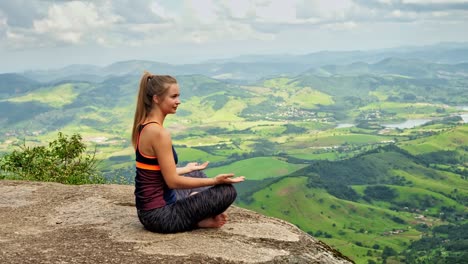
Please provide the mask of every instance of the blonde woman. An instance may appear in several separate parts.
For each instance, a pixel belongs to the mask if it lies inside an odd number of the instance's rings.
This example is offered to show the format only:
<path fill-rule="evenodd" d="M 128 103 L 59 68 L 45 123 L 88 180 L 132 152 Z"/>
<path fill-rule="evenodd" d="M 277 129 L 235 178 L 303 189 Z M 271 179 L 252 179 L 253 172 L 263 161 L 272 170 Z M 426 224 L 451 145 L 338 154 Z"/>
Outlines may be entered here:
<path fill-rule="evenodd" d="M 136 157 L 135 198 L 139 220 L 147 230 L 160 233 L 173 233 L 187 231 L 197 228 L 218 228 L 223 226 L 227 220 L 226 210 L 234 201 L 237 195 L 236 191 L 232 184 L 244 181 L 244 176 L 234 178 L 234 174 L 220 174 L 213 178 L 207 178 L 202 171 L 209 164 L 188 163 L 185 167 L 177 168 L 178 156 L 173 146 L 169 131 L 164 128 L 165 117 L 169 114 L 175 114 L 180 102 L 180 94 L 177 80 L 171 76 L 165 75 L 155 75 L 145 72 L 141 78 L 134 120 L 132 135 L 132 143 L 135 149 Z M 188 194 L 186 195 L 177 195 L 177 190 L 180 190 L 179 194 Z M 199 190 L 193 193 L 192 190 Z"/>

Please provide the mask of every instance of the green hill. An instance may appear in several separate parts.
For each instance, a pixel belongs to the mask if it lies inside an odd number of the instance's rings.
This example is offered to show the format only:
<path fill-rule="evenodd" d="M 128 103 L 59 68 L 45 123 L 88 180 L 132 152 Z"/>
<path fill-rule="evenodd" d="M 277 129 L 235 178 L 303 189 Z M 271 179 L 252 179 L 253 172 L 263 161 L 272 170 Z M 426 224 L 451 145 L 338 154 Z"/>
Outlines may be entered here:
<path fill-rule="evenodd" d="M 457 151 L 460 157 L 465 157 L 458 164 L 466 164 L 466 145 L 463 140 L 467 138 L 467 125 L 425 138 L 404 142 L 404 147 L 414 151 L 420 147 L 425 150 L 426 156 L 415 155 L 394 145 L 379 147 L 348 159 L 335 161 L 313 160 L 305 167 L 275 180 L 266 180 L 239 186 L 242 197 L 240 205 L 262 213 L 290 221 L 311 234 L 334 246 L 348 256 L 352 256 L 360 263 L 380 259 L 386 246 L 401 254 L 407 251 L 407 246 L 416 241 L 422 236 L 429 235 L 427 227 L 443 225 L 450 223 L 457 226 L 466 222 L 468 215 L 466 209 L 468 202 L 468 183 L 463 173 L 456 173 L 446 170 L 441 170 L 431 165 L 433 161 L 427 157 L 428 148 L 420 145 L 421 140 L 434 143 L 442 139 L 446 151 Z M 461 144 L 444 144 L 448 141 L 456 141 Z M 431 151 L 436 154 L 439 150 L 436 146 Z"/>
<path fill-rule="evenodd" d="M 0 74 L 0 99 L 6 98 L 31 91 L 41 86 L 41 83 L 22 75 L 13 73 L 7 73 L 5 74 Z"/>

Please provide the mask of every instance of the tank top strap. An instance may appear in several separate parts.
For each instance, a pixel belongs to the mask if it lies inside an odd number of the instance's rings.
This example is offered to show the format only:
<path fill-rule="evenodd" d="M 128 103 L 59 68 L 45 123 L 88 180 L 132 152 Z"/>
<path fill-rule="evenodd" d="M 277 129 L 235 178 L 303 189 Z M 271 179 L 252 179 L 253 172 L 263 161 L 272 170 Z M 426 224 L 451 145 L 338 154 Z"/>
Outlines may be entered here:
<path fill-rule="evenodd" d="M 158 122 L 154 121 L 151 121 L 143 124 L 141 124 L 139 125 L 139 129 L 140 133 L 141 131 L 146 125 L 154 123 L 159 125 L 160 126 L 162 125 Z"/>
<path fill-rule="evenodd" d="M 157 124 L 161 126 L 158 122 L 155 121 L 152 121 L 142 124 L 139 125 L 138 132 L 136 148 L 137 153 L 138 152 L 140 152 L 139 149 L 139 144 L 141 132 L 146 125 L 153 123 Z"/>

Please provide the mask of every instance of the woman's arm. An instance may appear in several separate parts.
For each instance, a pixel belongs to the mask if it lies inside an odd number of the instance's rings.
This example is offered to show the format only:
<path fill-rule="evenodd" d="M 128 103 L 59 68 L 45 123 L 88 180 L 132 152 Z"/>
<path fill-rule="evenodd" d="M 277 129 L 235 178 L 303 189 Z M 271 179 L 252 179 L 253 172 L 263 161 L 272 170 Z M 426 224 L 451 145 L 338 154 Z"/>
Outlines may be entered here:
<path fill-rule="evenodd" d="M 155 128 L 155 140 L 152 140 L 152 146 L 155 153 L 158 158 L 159 163 L 164 178 L 169 188 L 176 189 L 193 188 L 228 183 L 235 183 L 243 181 L 245 177 L 239 177 L 233 178 L 234 174 L 221 174 L 213 178 L 196 178 L 180 176 L 177 171 L 173 155 L 171 138 L 169 132 L 163 128 Z"/>

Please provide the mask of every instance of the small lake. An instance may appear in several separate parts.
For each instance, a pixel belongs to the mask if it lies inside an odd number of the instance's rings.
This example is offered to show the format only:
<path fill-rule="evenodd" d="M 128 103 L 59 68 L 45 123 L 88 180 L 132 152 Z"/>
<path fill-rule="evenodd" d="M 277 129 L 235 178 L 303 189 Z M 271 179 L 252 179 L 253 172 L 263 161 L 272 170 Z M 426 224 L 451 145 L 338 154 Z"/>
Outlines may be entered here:
<path fill-rule="evenodd" d="M 423 125 L 431 121 L 435 120 L 437 119 L 410 119 L 400 123 L 390 124 L 381 124 L 386 128 L 395 128 L 404 129 L 413 128 L 418 126 Z M 463 120 L 463 123 L 468 123 L 468 113 L 464 113 L 459 115 Z M 464 110 L 468 110 L 467 106 Z"/>
<path fill-rule="evenodd" d="M 400 123 L 384 124 L 381 125 L 385 127 L 386 128 L 393 128 L 404 129 L 413 128 L 422 125 L 431 121 L 433 120 L 431 119 L 409 119 L 405 121 Z"/>
<path fill-rule="evenodd" d="M 468 123 L 468 114 L 464 114 L 460 115 L 464 122 L 464 123 Z"/>
<path fill-rule="evenodd" d="M 466 113 L 463 113 L 460 115 L 464 122 L 464 123 L 468 123 L 468 113 L 464 112 Z M 464 111 L 468 111 L 468 106 L 459 106 L 458 108 Z"/>
<path fill-rule="evenodd" d="M 428 118 L 425 118 L 421 119 L 409 119 L 403 122 L 398 123 L 394 123 L 382 124 L 381 125 L 386 128 L 392 128 L 405 129 L 412 128 L 423 125 L 429 122 L 435 120 L 433 119 Z M 462 118 L 464 123 L 468 123 L 468 106 L 458 106 L 457 108 L 461 110 L 462 110 L 462 113 L 458 115 Z M 356 124 L 348 123 L 341 123 L 337 124 L 336 128 L 345 128 L 354 127 L 355 125 Z"/>
<path fill-rule="evenodd" d="M 348 123 L 342 123 L 338 124 L 336 128 L 345 128 L 354 127 L 355 125 L 356 124 Z"/>

